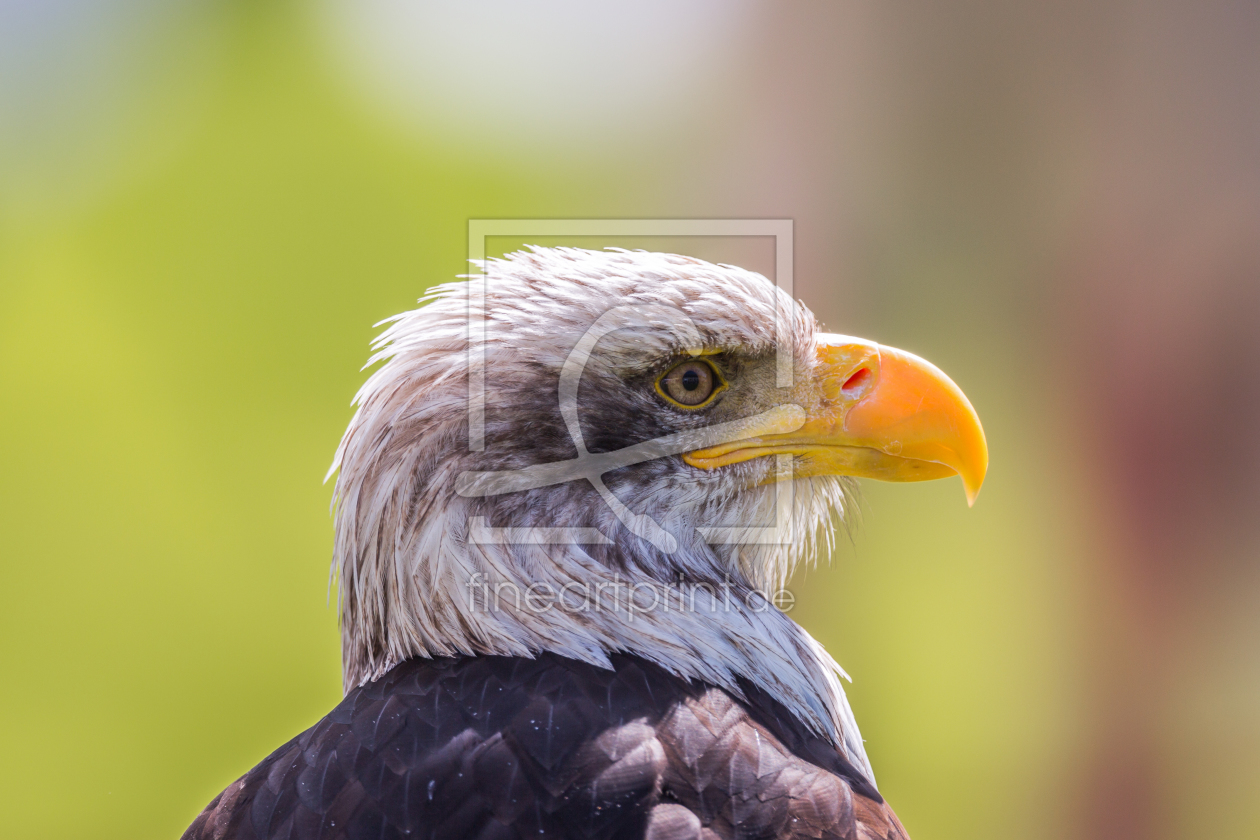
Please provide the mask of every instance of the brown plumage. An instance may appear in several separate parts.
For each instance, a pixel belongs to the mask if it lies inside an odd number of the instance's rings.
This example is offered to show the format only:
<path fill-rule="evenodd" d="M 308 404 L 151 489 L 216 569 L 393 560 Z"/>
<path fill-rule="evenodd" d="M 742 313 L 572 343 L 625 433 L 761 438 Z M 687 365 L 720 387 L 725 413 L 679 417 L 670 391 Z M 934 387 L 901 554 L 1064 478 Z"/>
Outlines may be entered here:
<path fill-rule="evenodd" d="M 811 732 L 771 698 L 751 688 L 740 701 L 720 689 L 683 681 L 645 660 L 616 655 L 611 671 L 550 654 L 534 660 L 505 657 L 409 660 L 381 679 L 353 690 L 326 718 L 282 747 L 212 801 L 184 835 L 184 840 L 274 840 L 318 837 L 339 840 L 421 837 L 436 840 L 547 837 L 685 839 L 696 838 L 830 838 L 850 840 L 896 840 L 907 835 L 869 780 L 828 743 Z"/>

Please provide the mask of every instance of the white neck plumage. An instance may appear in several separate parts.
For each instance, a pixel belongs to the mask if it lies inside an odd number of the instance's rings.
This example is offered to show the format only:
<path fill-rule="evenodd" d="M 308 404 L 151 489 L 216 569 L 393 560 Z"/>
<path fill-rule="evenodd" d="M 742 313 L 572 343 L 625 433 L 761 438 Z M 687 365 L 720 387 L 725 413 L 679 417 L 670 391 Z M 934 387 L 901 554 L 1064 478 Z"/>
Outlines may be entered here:
<path fill-rule="evenodd" d="M 497 529 L 490 527 L 474 501 L 448 496 L 441 508 L 418 513 L 403 502 L 408 493 L 389 493 L 377 515 L 338 530 L 337 564 L 342 592 L 343 656 L 347 688 L 377 677 L 402 660 L 415 656 L 474 655 L 533 656 L 545 651 L 608 668 L 611 652 L 641 656 L 680 676 L 718 686 L 739 697 L 742 678 L 779 700 L 792 714 L 842 749 L 853 764 L 872 772 L 840 680 L 844 672 L 819 643 L 769 601 L 793 564 L 793 546 L 732 546 L 723 554 L 687 538 L 676 526 L 679 518 L 694 521 L 697 510 L 656 513 L 682 540 L 681 548 L 665 562 L 632 536 L 623 544 L 602 547 L 625 560 L 618 571 L 571 538 L 593 540 L 592 534 L 617 532 L 607 513 L 592 529 Z M 793 513 L 798 535 L 818 530 L 819 512 L 837 506 L 833 484 L 799 478 Z M 742 495 L 746 507 L 773 505 L 773 492 Z M 756 521 L 756 511 L 744 510 L 741 521 Z"/>

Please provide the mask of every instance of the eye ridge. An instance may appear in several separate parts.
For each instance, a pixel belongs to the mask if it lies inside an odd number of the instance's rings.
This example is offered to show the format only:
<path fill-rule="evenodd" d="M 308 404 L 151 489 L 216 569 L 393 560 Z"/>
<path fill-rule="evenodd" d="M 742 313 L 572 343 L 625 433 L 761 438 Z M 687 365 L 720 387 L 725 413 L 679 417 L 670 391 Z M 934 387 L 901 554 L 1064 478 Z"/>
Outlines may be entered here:
<path fill-rule="evenodd" d="M 718 393 L 727 388 L 727 383 L 715 366 L 705 359 L 686 359 L 668 368 L 656 381 L 655 386 L 657 393 L 673 406 L 691 411 L 704 408 L 711 404 Z"/>

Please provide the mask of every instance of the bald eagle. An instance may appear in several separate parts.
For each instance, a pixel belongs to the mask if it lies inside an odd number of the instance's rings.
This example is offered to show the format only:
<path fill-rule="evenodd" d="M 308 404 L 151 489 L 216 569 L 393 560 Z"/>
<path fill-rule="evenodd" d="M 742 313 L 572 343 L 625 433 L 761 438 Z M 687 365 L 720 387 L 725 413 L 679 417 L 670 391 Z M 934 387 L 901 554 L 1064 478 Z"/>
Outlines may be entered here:
<path fill-rule="evenodd" d="M 642 252 L 536 248 L 485 262 L 474 282 L 439 285 L 416 308 L 393 319 L 374 345 L 377 368 L 356 396 L 357 409 L 336 453 L 334 574 L 338 583 L 345 697 L 325 718 L 281 747 L 214 798 L 185 833 L 186 840 L 237 838 L 833 838 L 905 838 L 904 830 L 878 789 L 834 659 L 779 607 L 792 568 L 826 547 L 852 507 L 855 477 L 911 481 L 959 475 L 972 502 L 988 467 L 979 419 L 960 389 L 936 367 L 904 351 L 822 331 L 811 312 L 756 273 L 682 256 Z"/>

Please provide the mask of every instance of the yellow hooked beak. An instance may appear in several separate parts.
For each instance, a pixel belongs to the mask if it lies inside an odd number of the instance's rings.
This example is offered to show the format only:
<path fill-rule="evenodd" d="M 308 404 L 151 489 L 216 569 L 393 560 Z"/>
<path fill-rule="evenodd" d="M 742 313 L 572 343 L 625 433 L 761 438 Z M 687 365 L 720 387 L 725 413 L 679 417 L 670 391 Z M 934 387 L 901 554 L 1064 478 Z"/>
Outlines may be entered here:
<path fill-rule="evenodd" d="M 943 372 L 925 360 L 904 351 L 845 336 L 822 333 L 817 341 L 813 381 L 808 384 L 807 421 L 795 432 L 749 438 L 684 454 L 684 461 L 695 467 L 711 469 L 767 455 L 794 454 L 796 476 L 845 475 L 892 481 L 918 481 L 960 475 L 969 504 L 973 504 L 985 477 L 989 460 L 981 423 L 966 396 Z"/>

